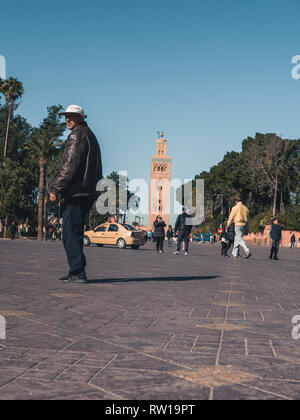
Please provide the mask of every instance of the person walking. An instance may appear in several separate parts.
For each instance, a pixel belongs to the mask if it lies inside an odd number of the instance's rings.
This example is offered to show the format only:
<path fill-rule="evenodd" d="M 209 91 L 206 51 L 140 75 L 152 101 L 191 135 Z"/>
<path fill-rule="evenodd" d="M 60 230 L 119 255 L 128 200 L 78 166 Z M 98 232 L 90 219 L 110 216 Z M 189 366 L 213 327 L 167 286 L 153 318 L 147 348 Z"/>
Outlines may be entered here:
<path fill-rule="evenodd" d="M 295 234 L 292 234 L 291 239 L 290 249 L 291 248 L 295 248 L 296 239 Z"/>
<path fill-rule="evenodd" d="M 116 215 L 111 215 L 110 217 L 109 215 L 108 222 L 108 223 L 115 224 L 116 224 L 118 223 L 118 219 Z"/>
<path fill-rule="evenodd" d="M 156 240 L 156 247 L 157 253 L 164 253 L 163 248 L 165 236 L 165 229 L 166 225 L 161 216 L 157 216 L 157 217 L 153 224 L 154 226 L 154 237 Z"/>
<path fill-rule="evenodd" d="M 229 257 L 228 253 L 230 249 L 234 244 L 235 236 L 235 225 L 232 223 L 228 228 L 226 234 L 227 241 L 227 245 L 225 251 L 225 257 Z M 237 256 L 239 256 L 239 249 L 238 252 Z"/>
<path fill-rule="evenodd" d="M 186 209 L 184 207 L 182 210 L 182 214 L 178 216 L 175 226 L 175 232 L 178 236 L 177 247 L 177 251 L 174 252 L 174 255 L 179 255 L 180 253 L 181 247 L 181 243 L 184 242 L 185 246 L 185 254 L 187 257 L 189 250 L 189 243 L 192 229 L 192 225 L 188 223 L 188 219 L 192 217 L 186 213 Z"/>
<path fill-rule="evenodd" d="M 172 247 L 172 241 L 174 236 L 174 232 L 172 228 L 172 226 L 169 226 L 167 233 L 168 242 L 168 246 L 171 247 Z"/>
<path fill-rule="evenodd" d="M 226 251 L 228 243 L 227 236 L 227 234 L 225 230 L 222 230 L 221 235 L 220 233 L 219 239 L 221 246 L 221 256 L 227 257 L 226 256 Z"/>
<path fill-rule="evenodd" d="M 280 242 L 282 238 L 282 230 L 280 226 L 279 225 L 279 221 L 277 217 L 272 220 L 272 224 L 270 232 L 270 237 L 272 241 L 271 253 L 269 258 L 272 259 L 274 255 L 274 260 L 279 260 L 278 255 L 279 248 L 280 246 Z"/>
<path fill-rule="evenodd" d="M 252 257 L 252 253 L 249 249 L 244 239 L 249 221 L 249 211 L 247 207 L 243 205 L 243 204 L 239 196 L 235 200 L 235 206 L 233 207 L 228 220 L 227 227 L 227 231 L 233 222 L 235 226 L 235 237 L 233 250 L 231 255 L 235 258 L 238 258 L 238 252 L 240 247 L 242 247 L 246 254 L 246 258 Z"/>
<path fill-rule="evenodd" d="M 10 238 L 11 240 L 15 240 L 17 229 L 16 223 L 13 221 L 10 228 Z"/>
<path fill-rule="evenodd" d="M 52 236 L 54 227 L 51 221 L 49 221 L 46 226 L 46 240 L 52 240 Z"/>
<path fill-rule="evenodd" d="M 94 134 L 90 129 L 85 121 L 86 116 L 82 107 L 75 105 L 69 105 L 66 110 L 59 114 L 65 116 L 67 127 L 71 132 L 67 139 L 63 155 L 61 160 L 59 172 L 50 190 L 50 201 L 55 202 L 63 199 L 63 242 L 66 253 L 69 266 L 69 274 L 59 280 L 72 283 L 87 283 L 87 278 L 85 270 L 86 264 L 86 260 L 83 251 L 83 241 L 85 216 L 87 215 L 98 196 L 96 189 L 96 185 L 102 177 L 102 166 L 101 153 L 98 141 Z"/>
<path fill-rule="evenodd" d="M 147 241 L 150 243 L 152 240 L 153 236 L 153 232 L 152 231 L 148 231 L 147 234 Z"/>

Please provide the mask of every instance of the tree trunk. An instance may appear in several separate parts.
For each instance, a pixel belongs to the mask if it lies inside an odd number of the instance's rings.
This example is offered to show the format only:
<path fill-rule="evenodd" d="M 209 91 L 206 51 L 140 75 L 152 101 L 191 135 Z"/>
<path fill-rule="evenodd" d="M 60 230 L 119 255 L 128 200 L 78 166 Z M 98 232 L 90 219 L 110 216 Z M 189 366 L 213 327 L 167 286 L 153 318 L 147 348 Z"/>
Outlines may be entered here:
<path fill-rule="evenodd" d="M 285 215 L 285 208 L 283 200 L 283 192 L 281 191 L 280 206 L 280 213 L 281 217 L 283 215 Z"/>
<path fill-rule="evenodd" d="M 45 174 L 46 164 L 45 160 L 41 159 L 39 163 L 40 163 L 40 169 L 39 186 L 39 190 L 38 211 L 38 223 L 37 236 L 37 240 L 42 240 L 43 238 L 43 220 L 44 206 L 45 186 Z"/>
<path fill-rule="evenodd" d="M 275 186 L 274 188 L 274 192 L 273 209 L 273 219 L 276 215 L 277 203 L 278 185 L 278 177 L 276 176 Z"/>
<path fill-rule="evenodd" d="M 7 120 L 6 133 L 5 137 L 4 152 L 4 160 L 5 160 L 7 153 L 8 136 L 10 123 L 11 116 L 13 107 L 13 103 L 12 102 L 9 106 L 8 118 Z"/>
<path fill-rule="evenodd" d="M 3 234 L 3 238 L 6 238 L 7 236 L 6 237 L 7 233 L 8 217 L 5 218 L 4 227 Z"/>

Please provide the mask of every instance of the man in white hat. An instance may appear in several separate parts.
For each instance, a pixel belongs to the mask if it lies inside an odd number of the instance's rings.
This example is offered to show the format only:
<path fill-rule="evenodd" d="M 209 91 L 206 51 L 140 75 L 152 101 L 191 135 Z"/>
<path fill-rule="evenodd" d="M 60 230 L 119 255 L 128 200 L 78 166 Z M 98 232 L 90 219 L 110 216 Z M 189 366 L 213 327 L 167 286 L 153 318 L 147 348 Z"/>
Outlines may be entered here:
<path fill-rule="evenodd" d="M 98 182 L 102 177 L 102 169 L 101 154 L 99 144 L 95 136 L 84 120 L 86 116 L 82 107 L 75 105 L 69 105 L 66 110 L 59 115 L 65 115 L 67 127 L 71 132 L 66 142 L 64 152 L 62 157 L 58 175 L 52 186 L 49 199 L 53 202 L 63 199 L 63 241 L 70 269 L 68 275 L 60 279 L 66 282 L 77 283 L 86 283 L 87 279 L 85 271 L 86 261 L 83 251 L 84 220 L 86 215 L 89 211 L 97 198 L 96 186 Z"/>

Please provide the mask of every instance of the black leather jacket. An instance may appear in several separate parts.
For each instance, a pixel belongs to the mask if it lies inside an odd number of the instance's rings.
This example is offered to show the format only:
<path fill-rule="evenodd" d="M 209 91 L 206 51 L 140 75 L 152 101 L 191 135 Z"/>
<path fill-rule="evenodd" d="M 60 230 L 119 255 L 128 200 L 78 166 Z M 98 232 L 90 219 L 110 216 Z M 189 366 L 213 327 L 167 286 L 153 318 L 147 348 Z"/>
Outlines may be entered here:
<path fill-rule="evenodd" d="M 97 198 L 96 186 L 98 182 L 102 177 L 102 165 L 100 148 L 97 139 L 85 122 L 78 125 L 73 129 L 68 138 L 65 145 L 65 149 L 61 160 L 59 172 L 57 177 L 52 186 L 51 191 L 58 199 L 76 197 L 85 197 L 93 199 Z"/>
<path fill-rule="evenodd" d="M 191 216 L 186 213 L 182 213 L 182 214 L 178 216 L 175 226 L 175 232 L 183 231 L 187 233 L 191 233 L 192 229 L 192 225 L 188 225 L 186 222 L 187 217 L 188 218 L 191 218 Z"/>
<path fill-rule="evenodd" d="M 165 222 L 158 222 L 156 219 L 153 224 L 154 226 L 154 237 L 165 237 L 165 229 L 166 225 Z"/>

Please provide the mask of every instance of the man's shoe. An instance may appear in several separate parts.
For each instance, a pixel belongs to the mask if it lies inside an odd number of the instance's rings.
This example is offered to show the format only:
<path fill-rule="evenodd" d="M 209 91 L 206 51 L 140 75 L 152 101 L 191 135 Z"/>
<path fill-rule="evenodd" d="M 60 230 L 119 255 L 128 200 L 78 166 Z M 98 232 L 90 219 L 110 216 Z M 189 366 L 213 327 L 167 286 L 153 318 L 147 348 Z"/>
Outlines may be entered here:
<path fill-rule="evenodd" d="M 274 260 L 279 260 L 279 258 L 278 257 L 274 257 Z"/>
<path fill-rule="evenodd" d="M 68 275 L 63 277 L 59 278 L 59 280 L 64 281 L 68 279 L 69 275 L 68 273 Z"/>
<path fill-rule="evenodd" d="M 250 251 L 247 253 L 245 258 L 247 259 L 251 257 L 252 255 L 251 251 Z"/>
<path fill-rule="evenodd" d="M 175 255 L 180 255 L 180 252 L 178 251 L 176 251 L 172 254 Z"/>
<path fill-rule="evenodd" d="M 82 272 L 82 273 L 74 275 L 72 275 L 70 274 L 67 279 L 68 280 L 64 280 L 65 282 L 70 283 L 88 283 L 87 277 L 85 272 Z"/>
<path fill-rule="evenodd" d="M 185 252 L 185 256 L 188 256 L 188 252 Z"/>

